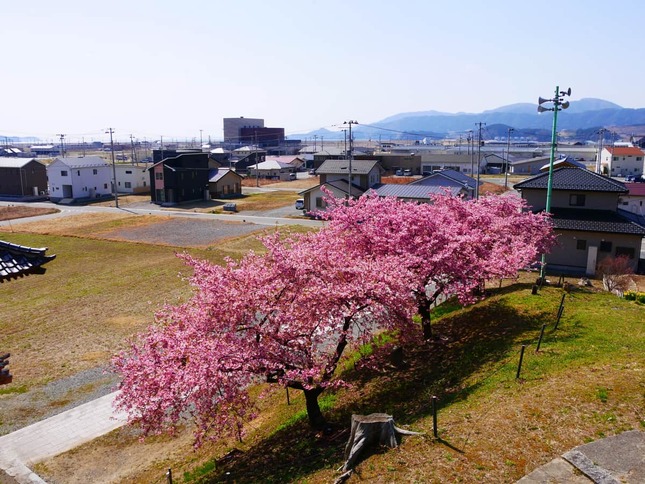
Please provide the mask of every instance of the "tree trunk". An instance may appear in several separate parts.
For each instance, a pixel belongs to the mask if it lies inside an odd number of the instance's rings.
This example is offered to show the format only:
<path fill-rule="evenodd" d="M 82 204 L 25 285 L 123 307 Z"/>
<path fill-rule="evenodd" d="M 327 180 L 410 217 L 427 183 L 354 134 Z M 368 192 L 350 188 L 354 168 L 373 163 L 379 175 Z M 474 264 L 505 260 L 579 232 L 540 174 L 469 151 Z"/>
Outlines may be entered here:
<path fill-rule="evenodd" d="M 430 340 L 432 337 L 431 316 L 430 309 L 430 300 L 426 297 L 419 297 L 418 300 L 418 311 L 421 318 L 421 323 L 423 332 L 423 336 L 425 340 Z"/>
<path fill-rule="evenodd" d="M 398 447 L 398 435 L 421 435 L 420 433 L 408 431 L 396 427 L 392 416 L 381 413 L 375 413 L 366 416 L 360 415 L 352 415 L 350 437 L 345 449 L 345 454 L 346 462 L 343 467 L 343 471 L 347 471 L 353 468 L 360 455 L 364 449 L 376 443 L 393 448 Z"/>
<path fill-rule="evenodd" d="M 306 406 L 309 422 L 312 427 L 316 429 L 323 429 L 327 423 L 320 409 L 318 401 L 318 396 L 322 393 L 323 389 L 321 388 L 314 388 L 312 389 L 303 389 L 306 402 Z"/>

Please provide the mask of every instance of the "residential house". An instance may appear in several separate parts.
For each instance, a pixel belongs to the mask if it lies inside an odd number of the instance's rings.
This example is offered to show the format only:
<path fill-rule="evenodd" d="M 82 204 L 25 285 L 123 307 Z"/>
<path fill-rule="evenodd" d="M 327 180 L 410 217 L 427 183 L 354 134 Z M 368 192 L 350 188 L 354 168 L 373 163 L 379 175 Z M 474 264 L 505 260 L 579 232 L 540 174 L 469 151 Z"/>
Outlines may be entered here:
<path fill-rule="evenodd" d="M 296 169 L 292 164 L 276 160 L 277 159 L 268 159 L 255 165 L 250 165 L 247 170 L 248 172 L 248 176 L 253 178 L 257 177 L 261 178 L 270 179 L 289 180 L 290 174 L 295 173 Z"/>
<path fill-rule="evenodd" d="M 454 196 L 458 196 L 464 192 L 463 187 L 461 188 L 454 186 L 449 187 L 437 185 L 394 184 L 379 184 L 372 189 L 375 194 L 381 197 L 395 197 L 405 201 L 421 203 L 430 203 L 432 195 L 443 195 L 448 194 Z"/>
<path fill-rule="evenodd" d="M 208 182 L 210 199 L 214 199 L 229 198 L 241 196 L 242 192 L 242 181 L 243 177 L 232 170 L 228 168 L 214 168 L 209 171 L 209 178 Z"/>
<path fill-rule="evenodd" d="M 624 183 L 628 191 L 627 193 L 619 197 L 619 210 L 620 210 L 632 213 L 640 217 L 645 221 L 645 183 Z"/>
<path fill-rule="evenodd" d="M 135 194 L 150 193 L 150 178 L 148 172 L 148 166 L 143 164 L 121 163 L 117 163 L 114 167 L 116 172 L 117 186 L 118 193 Z"/>
<path fill-rule="evenodd" d="M 0 157 L 0 196 L 21 197 L 44 196 L 47 190 L 47 173 L 46 166 L 42 163 L 33 158 Z"/>
<path fill-rule="evenodd" d="M 584 163 L 577 161 L 570 157 L 566 156 L 553 161 L 553 169 L 564 167 L 572 167 L 584 169 L 587 169 L 587 167 Z M 549 162 L 545 164 L 540 168 L 539 172 L 548 172 L 550 168 L 550 158 Z"/>
<path fill-rule="evenodd" d="M 563 167 L 552 171 L 552 184 L 551 209 L 554 228 L 558 236 L 558 244 L 546 258 L 549 270 L 553 272 L 562 272 L 594 275 L 599 262 L 606 257 L 626 256 L 630 259 L 633 269 L 637 271 L 645 228 L 619 213 L 617 209 L 619 197 L 628 193 L 625 185 L 617 180 L 605 177 L 588 170 L 575 167 Z M 546 197 L 549 173 L 542 173 L 514 185 L 531 208 L 536 212 L 544 210 L 546 206 Z"/>
<path fill-rule="evenodd" d="M 414 181 L 409 185 L 418 186 L 428 186 L 445 188 L 449 188 L 452 194 L 453 188 L 457 189 L 455 194 L 469 199 L 475 196 L 478 183 L 476 179 L 461 172 L 449 169 L 439 171 L 435 172 L 430 175 Z"/>
<path fill-rule="evenodd" d="M 304 199 L 305 211 L 324 209 L 324 194 L 320 188 L 324 186 L 331 190 L 335 197 L 341 198 L 350 196 L 354 198 L 361 196 L 365 191 L 379 184 L 381 180 L 382 169 L 377 160 L 351 160 L 351 178 L 349 173 L 350 161 L 346 159 L 340 160 L 331 159 L 324 162 L 316 171 L 320 178 L 320 184 L 300 193 Z"/>
<path fill-rule="evenodd" d="M 49 195 L 51 201 L 57 203 L 65 200 L 70 202 L 85 199 L 93 199 L 112 196 L 113 192 L 112 186 L 113 174 L 111 164 L 97 156 L 87 156 L 85 157 L 68 157 L 56 158 L 47 167 L 47 175 L 49 183 Z"/>
<path fill-rule="evenodd" d="M 208 153 L 184 153 L 173 157 L 165 158 L 148 168 L 150 178 L 151 194 L 151 202 L 162 205 L 173 205 L 191 201 L 208 199 L 209 195 L 209 177 L 210 171 L 216 165 L 210 166 Z"/>
<path fill-rule="evenodd" d="M 628 175 L 640 176 L 644 174 L 644 153 L 640 148 L 633 146 L 608 146 L 603 148 L 600 158 L 602 173 L 607 174 L 613 177 L 624 177 Z"/>

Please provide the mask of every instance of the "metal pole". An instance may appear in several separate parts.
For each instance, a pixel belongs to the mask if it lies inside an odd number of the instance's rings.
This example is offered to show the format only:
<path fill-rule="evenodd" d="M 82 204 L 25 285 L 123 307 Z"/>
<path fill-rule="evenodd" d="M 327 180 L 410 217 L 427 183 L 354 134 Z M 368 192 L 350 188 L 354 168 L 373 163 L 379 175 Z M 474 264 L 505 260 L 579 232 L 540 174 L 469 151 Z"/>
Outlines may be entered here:
<path fill-rule="evenodd" d="M 435 438 L 438 438 L 437 413 L 437 398 L 436 396 L 432 396 L 432 404 L 433 426 L 433 434 Z"/>
<path fill-rule="evenodd" d="M 287 404 L 290 405 L 290 400 L 289 389 L 290 388 L 286 387 L 286 394 L 287 400 Z"/>
<path fill-rule="evenodd" d="M 168 468 L 168 470 L 166 474 L 168 484 L 172 484 L 173 482 L 172 476 L 172 472 L 171 468 Z"/>
<path fill-rule="evenodd" d="M 353 142 L 352 137 L 352 121 L 350 121 L 349 124 L 349 147 L 350 145 L 349 152 L 349 167 L 348 190 L 348 196 L 350 200 L 352 196 L 351 192 L 353 190 L 351 189 L 352 185 L 352 159 L 353 155 L 352 142 Z"/>
<path fill-rule="evenodd" d="M 521 350 L 519 362 L 517 371 L 516 375 L 516 379 L 519 379 L 520 377 L 521 369 L 526 345 L 522 345 Z"/>
<path fill-rule="evenodd" d="M 538 342 L 536 350 L 536 352 L 539 352 L 541 344 L 545 330 L 546 326 L 546 324 L 543 324 L 542 327 Z"/>
<path fill-rule="evenodd" d="M 557 138 L 557 114 L 559 109 L 560 97 L 559 86 L 556 86 L 555 92 L 555 96 L 553 101 L 554 105 L 553 111 L 554 113 L 553 120 L 551 144 L 549 168 L 548 176 L 546 204 L 545 209 L 546 213 L 550 213 L 551 207 L 552 184 L 553 172 L 553 168 Z M 542 254 L 541 261 L 541 267 L 540 278 L 544 280 L 545 274 L 546 258 L 546 254 Z"/>

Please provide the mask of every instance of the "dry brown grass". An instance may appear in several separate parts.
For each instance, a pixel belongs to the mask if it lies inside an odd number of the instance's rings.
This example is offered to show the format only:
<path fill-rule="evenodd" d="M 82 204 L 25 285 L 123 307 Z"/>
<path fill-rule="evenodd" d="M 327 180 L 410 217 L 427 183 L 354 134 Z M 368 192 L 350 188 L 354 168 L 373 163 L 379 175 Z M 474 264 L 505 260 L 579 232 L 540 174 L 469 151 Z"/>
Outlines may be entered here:
<path fill-rule="evenodd" d="M 55 213 L 59 213 L 59 210 L 54 208 L 42 208 L 20 205 L 15 206 L 10 206 L 0 207 L 0 221 L 12 220 L 24 218 Z"/>

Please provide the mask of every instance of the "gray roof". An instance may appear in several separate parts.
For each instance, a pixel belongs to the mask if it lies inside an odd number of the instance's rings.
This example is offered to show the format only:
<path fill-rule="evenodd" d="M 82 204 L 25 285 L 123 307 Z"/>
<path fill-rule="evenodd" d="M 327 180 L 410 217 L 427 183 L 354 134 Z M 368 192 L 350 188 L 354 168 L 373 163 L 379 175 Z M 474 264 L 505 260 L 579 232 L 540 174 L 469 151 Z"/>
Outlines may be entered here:
<path fill-rule="evenodd" d="M 4 241 L 0 241 L 0 282 L 5 279 L 10 279 L 36 270 L 42 265 L 55 258 L 55 255 L 45 255 L 47 248 L 32 248 L 10 243 Z"/>
<path fill-rule="evenodd" d="M 458 195 L 462 188 L 457 187 L 450 187 L 438 185 L 429 185 L 395 184 L 380 184 L 374 186 L 372 189 L 377 195 L 382 197 L 393 196 L 398 198 L 419 199 L 429 199 L 433 195 L 442 195 L 447 193 L 453 196 Z"/>
<path fill-rule="evenodd" d="M 587 191 L 604 192 L 627 193 L 628 191 L 624 184 L 618 181 L 595 173 L 589 170 L 575 167 L 562 167 L 553 171 L 552 184 L 552 190 L 568 190 Z M 514 185 L 514 189 L 518 190 L 527 189 L 541 189 L 546 190 L 548 183 L 548 171 L 527 179 Z"/>
<path fill-rule="evenodd" d="M 27 158 L 5 157 L 0 157 L 0 168 L 21 168 L 23 167 L 35 159 L 36 158 Z"/>
<path fill-rule="evenodd" d="M 332 182 L 326 182 L 325 184 L 317 185 L 297 193 L 303 195 L 314 190 L 319 188 L 322 186 L 329 186 L 341 191 L 341 192 L 348 193 L 348 189 L 349 185 L 346 180 L 335 180 Z M 366 192 L 359 186 L 355 184 L 352 184 L 352 197 L 360 196 Z"/>
<path fill-rule="evenodd" d="M 97 156 L 87 156 L 85 157 L 58 157 L 53 161 L 59 161 L 71 168 L 76 168 L 105 166 L 109 166 L 108 162 L 102 158 Z"/>
<path fill-rule="evenodd" d="M 207 181 L 214 183 L 218 181 L 230 172 L 236 174 L 239 178 L 243 178 L 241 176 L 232 170 L 228 168 L 217 168 L 215 169 L 210 169 L 209 172 L 209 180 Z"/>
<path fill-rule="evenodd" d="M 320 167 L 316 170 L 316 174 L 347 174 L 349 171 L 349 160 L 325 160 Z M 359 175 L 368 174 L 374 167 L 378 165 L 378 160 L 352 160 L 352 173 Z"/>
<path fill-rule="evenodd" d="M 551 210 L 553 217 L 554 229 L 596 232 L 616 233 L 640 235 L 645 236 L 645 227 L 642 226 L 624 217 L 613 211 L 606 210 L 572 209 L 570 208 L 555 208 Z"/>
<path fill-rule="evenodd" d="M 477 183 L 476 179 L 473 178 L 455 170 L 450 169 L 446 169 L 434 173 L 426 177 L 414 181 L 409 184 L 414 185 L 423 185 L 427 186 L 438 185 L 442 185 L 443 180 L 447 180 L 455 182 L 472 190 L 476 189 Z"/>

